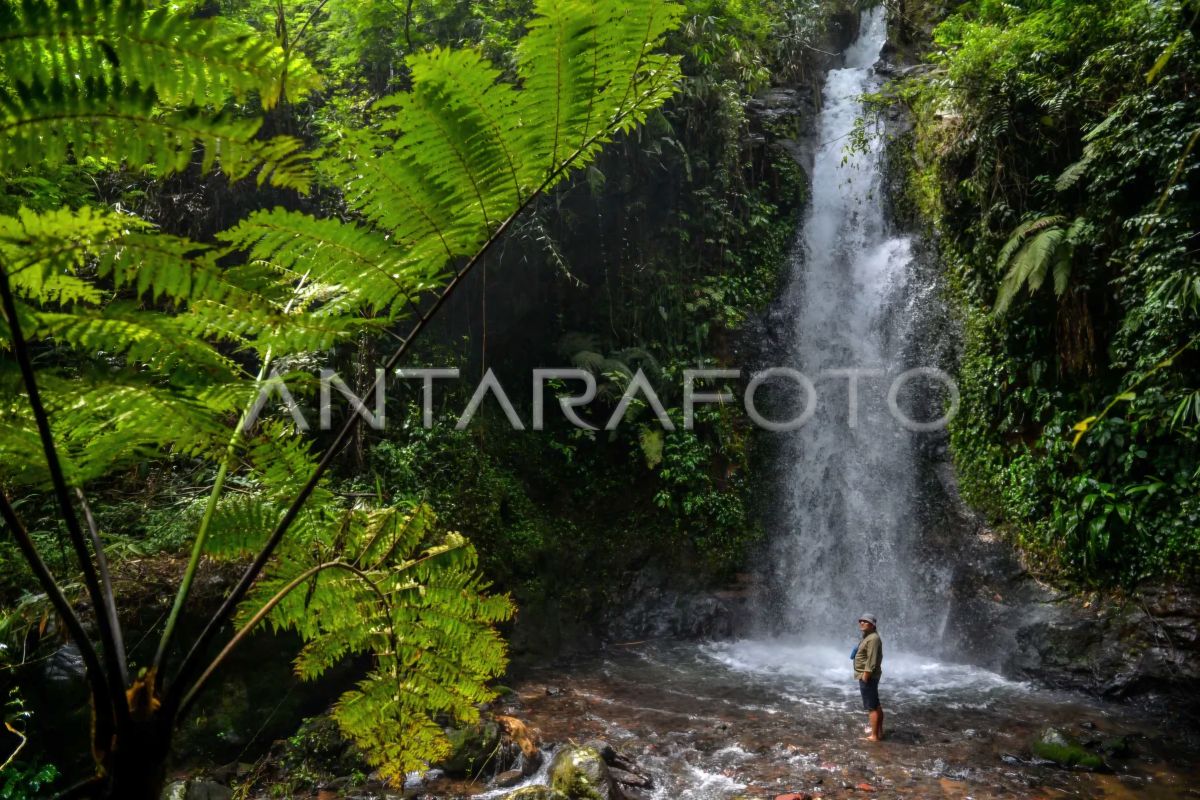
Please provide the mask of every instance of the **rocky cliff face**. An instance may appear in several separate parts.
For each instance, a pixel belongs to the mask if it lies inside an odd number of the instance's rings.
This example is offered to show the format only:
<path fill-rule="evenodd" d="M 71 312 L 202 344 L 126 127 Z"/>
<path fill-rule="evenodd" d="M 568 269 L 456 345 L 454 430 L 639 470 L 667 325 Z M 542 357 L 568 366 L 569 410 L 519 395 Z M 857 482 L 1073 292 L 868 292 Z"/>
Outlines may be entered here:
<path fill-rule="evenodd" d="M 1081 593 L 1055 587 L 1037 578 L 1036 565 L 1023 563 L 1018 553 L 964 504 L 957 494 L 952 466 L 946 461 L 930 465 L 925 546 L 951 566 L 947 595 L 949 610 L 943 644 L 948 650 L 1014 678 L 1025 679 L 1054 688 L 1082 691 L 1112 699 L 1128 699 L 1161 704 L 1191 716 L 1200 716 L 1200 698 L 1193 689 L 1200 674 L 1200 599 L 1193 588 L 1149 585 L 1127 592 Z"/>

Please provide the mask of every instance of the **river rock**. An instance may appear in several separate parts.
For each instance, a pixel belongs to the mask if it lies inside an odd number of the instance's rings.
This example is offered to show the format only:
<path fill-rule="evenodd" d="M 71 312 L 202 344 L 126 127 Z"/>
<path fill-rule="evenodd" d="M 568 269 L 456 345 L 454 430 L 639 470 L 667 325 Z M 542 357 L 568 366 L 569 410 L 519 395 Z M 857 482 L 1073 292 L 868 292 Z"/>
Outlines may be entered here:
<path fill-rule="evenodd" d="M 555 754 L 550 767 L 550 786 L 566 795 L 571 800 L 613 800 L 614 788 L 609 769 L 599 751 L 592 747 L 572 747 L 568 746 L 561 749 Z"/>
<path fill-rule="evenodd" d="M 652 780 L 648 777 L 619 769 L 610 767 L 610 775 L 615 782 L 624 786 L 630 786 L 638 788 L 647 789 L 652 788 L 653 784 Z"/>
<path fill-rule="evenodd" d="M 474 777 L 495 752 L 500 743 L 500 726 L 493 722 L 488 721 L 467 727 L 446 731 L 451 745 L 451 755 L 436 766 L 441 769 L 450 777 Z"/>
<path fill-rule="evenodd" d="M 198 780 L 190 781 L 176 781 L 167 785 L 160 796 L 161 800 L 230 800 L 233 792 L 227 787 L 214 781 Z"/>
<path fill-rule="evenodd" d="M 504 800 L 570 800 L 567 796 L 558 791 L 546 786 L 529 786 L 517 790 L 505 796 Z"/>
<path fill-rule="evenodd" d="M 520 769 L 513 769 L 500 773 L 494 780 L 494 784 L 499 787 L 506 788 L 514 785 L 518 783 L 525 777 Z"/>
<path fill-rule="evenodd" d="M 1091 769 L 1103 769 L 1105 765 L 1101 757 L 1088 751 L 1075 741 L 1056 728 L 1046 728 L 1031 744 L 1032 753 L 1036 756 L 1067 768 L 1080 767 Z"/>

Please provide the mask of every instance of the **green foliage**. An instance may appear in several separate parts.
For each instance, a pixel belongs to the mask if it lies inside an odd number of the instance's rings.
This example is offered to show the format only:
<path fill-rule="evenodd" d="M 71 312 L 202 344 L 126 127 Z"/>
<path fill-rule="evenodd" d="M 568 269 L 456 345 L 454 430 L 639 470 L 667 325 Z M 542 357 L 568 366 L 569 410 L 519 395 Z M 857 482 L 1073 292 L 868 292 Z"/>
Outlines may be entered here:
<path fill-rule="evenodd" d="M 1200 114 L 1191 80 L 1200 57 L 1194 32 L 1195 2 L 1002 2 L 966 2 L 935 31 L 933 60 L 942 68 L 903 92 L 919 119 L 909 194 L 941 233 L 943 253 L 966 336 L 960 379 L 964 405 L 950 432 L 964 495 L 1042 559 L 1046 568 L 1088 583 L 1134 582 L 1151 577 L 1195 577 L 1200 569 L 1196 481 L 1200 479 L 1194 399 L 1199 375 L 1192 350 L 1200 333 L 1193 253 L 1200 202 L 1197 196 L 1196 120 Z M 1052 278 L 1058 302 L 1048 303 L 1038 288 Z"/>
<path fill-rule="evenodd" d="M 0 800 L 31 800 L 42 797 L 59 776 L 57 768 L 51 764 L 24 761 L 20 758 L 29 743 L 25 734 L 25 724 L 31 715 L 16 689 L 12 689 L 3 707 L 3 743 L 0 748 Z M 0 664 L 6 669 L 13 668 L 8 654 L 0 645 Z"/>
<path fill-rule="evenodd" d="M 262 121 L 224 108 L 227 98 L 240 99 L 254 91 L 267 109 L 281 100 L 285 78 L 293 93 L 302 94 L 317 84 L 302 60 L 288 61 L 278 45 L 225 18 L 196 18 L 187 7 L 103 0 L 37 0 L 0 3 L 0 65 L 6 78 L 0 94 L 0 172 L 74 159 L 97 158 L 165 174 L 183 170 L 191 163 L 195 144 L 203 148 L 202 169 L 207 171 L 217 164 L 234 180 L 262 167 L 259 182 L 269 177 L 276 185 L 302 187 L 308 182 L 295 152 L 300 142 L 290 138 L 256 139 Z"/>
<path fill-rule="evenodd" d="M 1087 221 L 1079 217 L 1069 225 L 1059 216 L 1048 216 L 1034 219 L 1022 224 L 1015 230 L 997 258 L 997 269 L 1008 268 L 998 291 L 994 312 L 999 316 L 1005 313 L 1022 287 L 1027 286 L 1030 293 L 1035 293 L 1044 282 L 1048 272 L 1052 272 L 1055 295 L 1060 297 L 1067 291 L 1075 247 L 1087 235 L 1088 227 Z"/>
<path fill-rule="evenodd" d="M 333 666 L 357 655 L 374 654 L 374 664 L 368 676 L 340 699 L 332 715 L 346 735 L 353 740 L 386 779 L 402 783 L 405 774 L 449 753 L 449 745 L 434 718 L 444 714 L 468 723 L 478 720 L 478 705 L 495 695 L 485 684 L 504 670 L 505 646 L 492 626 L 509 618 L 516 610 L 506 596 L 485 596 L 474 549 L 457 533 L 437 533 L 431 510 L 425 504 L 380 508 L 365 506 L 341 507 L 328 496 L 311 508 L 241 609 L 243 621 L 252 621 L 261 608 L 271 608 L 268 621 L 274 628 L 295 630 L 306 642 L 296 660 L 296 672 L 305 679 L 315 679 Z M 209 540 L 212 553 L 236 556 L 246 549 L 246 539 L 264 538 L 274 526 L 278 502 L 293 493 L 289 472 L 267 478 L 260 500 L 228 503 Z"/>
<path fill-rule="evenodd" d="M 292 138 L 259 139 L 263 117 L 242 104 L 256 96 L 264 110 L 299 97 L 312 85 L 304 57 L 241 25 L 196 16 L 186 7 L 62 0 L 0 6 L 17 35 L 0 44 L 6 70 L 0 105 L 8 135 L 0 152 L 0 180 L 82 159 L 162 176 L 195 165 L 237 179 L 255 170 L 281 188 L 308 188 L 307 162 L 315 161 L 324 191 L 341 198 L 338 215 L 318 216 L 283 207 L 252 213 L 208 245 L 168 234 L 130 213 L 90 204 L 0 215 L 0 266 L 19 303 L 15 320 L 42 359 L 36 375 L 69 486 L 93 485 L 133 463 L 167 457 L 217 468 L 169 632 L 202 553 L 238 559 L 259 550 L 317 466 L 306 443 L 287 425 L 242 423 L 275 367 L 289 368 L 375 329 L 413 317 L 418 301 L 447 287 L 450 270 L 473 264 L 533 200 L 594 159 L 614 136 L 628 134 L 675 91 L 679 59 L 659 52 L 681 9 L 670 2 L 539 0 L 507 74 L 473 49 L 435 48 L 407 57 L 409 86 L 373 104 L 371 128 L 338 129 L 315 160 Z M 306 642 L 295 667 L 312 679 L 349 656 L 371 654 L 373 669 L 336 707 L 335 720 L 392 781 L 447 751 L 437 715 L 473 721 L 506 657 L 495 627 L 514 613 L 508 597 L 488 597 L 474 549 L 458 533 L 437 531 L 428 505 L 343 504 L 325 485 L 317 485 L 242 608 L 242 621 L 253 626 L 257 609 L 268 608 L 270 624 L 298 632 Z M 3 484 L 39 491 L 51 480 L 16 364 L 0 362 L 4 396 L 0 452 Z M 42 54 L 47 38 L 67 42 L 55 55 Z M 245 491 L 224 497 L 227 474 Z"/>

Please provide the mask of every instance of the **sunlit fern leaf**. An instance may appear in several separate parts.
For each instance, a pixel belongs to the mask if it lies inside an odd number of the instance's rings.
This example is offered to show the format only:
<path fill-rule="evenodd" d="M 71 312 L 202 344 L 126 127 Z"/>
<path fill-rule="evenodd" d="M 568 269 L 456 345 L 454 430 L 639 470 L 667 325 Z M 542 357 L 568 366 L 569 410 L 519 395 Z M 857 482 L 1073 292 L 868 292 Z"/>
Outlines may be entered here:
<path fill-rule="evenodd" d="M 273 608 L 267 619 L 272 628 L 297 631 L 306 642 L 294 665 L 299 676 L 309 680 L 354 656 L 373 652 L 376 666 L 356 689 L 342 696 L 333 714 L 344 731 L 388 780 L 401 781 L 404 774 L 449 751 L 447 742 L 436 720 L 442 714 L 465 722 L 478 719 L 478 704 L 495 696 L 487 682 L 502 672 L 506 662 L 504 644 L 492 626 L 511 617 L 514 610 L 508 597 L 486 595 L 487 585 L 477 576 L 478 560 L 473 549 L 460 534 L 436 532 L 432 511 L 421 503 L 382 508 L 329 504 L 307 541 L 289 540 L 239 613 L 244 621 L 267 600 L 294 586 Z M 265 522 L 245 520 L 257 529 Z M 314 566 L 338 562 L 318 571 Z"/>
<path fill-rule="evenodd" d="M 125 0 L 0 0 L 0 68 L 7 79 L 0 87 L 0 173 L 38 164 L 54 164 L 89 156 L 163 174 L 180 171 L 192 162 L 195 145 L 200 146 L 202 170 L 209 171 L 217 164 L 234 181 L 258 170 L 258 180 L 306 191 L 309 181 L 307 162 L 299 153 L 299 141 L 287 137 L 257 138 L 261 120 L 223 110 L 227 100 L 257 93 L 266 109 L 280 100 L 285 82 L 294 95 L 301 95 L 318 84 L 310 65 L 296 53 L 286 59 L 280 46 L 243 25 L 219 18 L 198 18 L 188 8 Z"/>
<path fill-rule="evenodd" d="M 48 85 L 55 80 L 83 81 L 120 76 L 124 82 L 153 86 L 160 102 L 182 105 L 222 105 L 228 97 L 241 99 L 256 91 L 268 109 L 278 101 L 284 76 L 284 53 L 278 45 L 242 23 L 223 17 L 199 17 L 186 7 L 126 0 L 28 0 L 0 3 L 0 66 L 12 82 Z M 319 83 L 304 59 L 293 54 L 288 63 L 287 86 L 293 97 L 300 97 Z"/>
<path fill-rule="evenodd" d="M 325 287 L 324 301 L 336 303 L 339 313 L 350 314 L 359 311 L 399 313 L 421 291 L 434 284 L 440 276 L 428 270 L 429 262 L 410 264 L 405 257 L 405 252 L 376 231 L 331 219 L 317 219 L 300 213 L 278 209 L 256 213 L 221 235 L 222 240 L 258 259 L 304 276 L 310 294 L 316 293 L 315 287 Z"/>
<path fill-rule="evenodd" d="M 66 304 L 78 301 L 99 304 L 104 292 L 92 282 L 74 277 L 85 265 L 98 277 L 110 280 L 113 288 L 135 292 L 137 296 L 156 301 L 166 298 L 178 304 L 201 299 L 221 299 L 237 293 L 237 287 L 225 280 L 214 253 L 201 244 L 154 232 L 151 225 L 133 216 L 86 207 L 78 209 L 58 209 L 39 214 L 22 208 L 16 217 L 0 216 L 0 250 L 15 292 L 33 301 Z"/>
<path fill-rule="evenodd" d="M 88 380 L 75 376 L 68 380 L 44 372 L 39 378 L 44 402 L 54 423 L 53 430 L 64 473 L 72 485 L 81 485 L 121 467 L 167 452 L 199 457 L 212 457 L 229 435 L 219 416 L 197 400 L 164 387 L 130 381 Z M 27 404 L 17 404 L 6 411 L 0 441 L 0 459 L 4 464 L 6 477 L 35 485 L 49 485 L 49 475 Z"/>
<path fill-rule="evenodd" d="M 245 494 L 236 494 L 222 499 L 214 509 L 205 544 L 206 553 L 216 557 L 231 558 L 244 558 L 255 554 L 278 522 L 283 512 L 279 505 L 262 496 Z"/>
<path fill-rule="evenodd" d="M 438 50 L 410 57 L 414 89 L 384 99 L 375 107 L 386 115 L 380 127 L 395 138 L 371 134 L 352 136 L 343 143 L 344 161 L 326 163 L 324 169 L 348 187 L 347 203 L 404 247 L 408 264 L 432 263 L 424 271 L 435 275 L 447 261 L 471 254 L 536 191 L 547 191 L 565 176 L 564 165 L 582 169 L 614 135 L 635 125 L 676 90 L 678 59 L 656 53 L 665 33 L 678 18 L 679 6 L 658 0 L 632 5 L 612 0 L 594 2 L 539 0 L 529 32 L 518 46 L 520 88 L 499 81 L 500 73 L 471 51 Z"/>
<path fill-rule="evenodd" d="M 37 315 L 37 326 L 30 334 L 74 347 L 84 353 L 101 353 L 124 356 L 127 361 L 166 376 L 174 372 L 202 373 L 206 380 L 231 381 L 238 375 L 238 368 L 232 361 L 205 342 L 187 334 L 176 317 L 140 311 L 131 304 L 122 302 L 108 305 L 102 311 L 81 311 L 69 313 L 42 312 Z"/>
<path fill-rule="evenodd" d="M 153 88 L 96 79 L 80 85 L 54 82 L 47 86 L 18 83 L 0 87 L 0 173 L 45 163 L 61 163 L 70 158 L 100 157 L 136 170 L 149 166 L 162 175 L 182 171 L 192 163 L 196 144 L 202 149 L 201 168 L 206 173 L 219 163 L 231 180 L 238 180 L 261 168 L 258 178 L 286 188 L 307 189 L 309 180 L 298 140 L 288 137 L 259 140 L 260 119 L 235 116 L 232 112 L 207 112 L 194 107 L 164 111 Z"/>

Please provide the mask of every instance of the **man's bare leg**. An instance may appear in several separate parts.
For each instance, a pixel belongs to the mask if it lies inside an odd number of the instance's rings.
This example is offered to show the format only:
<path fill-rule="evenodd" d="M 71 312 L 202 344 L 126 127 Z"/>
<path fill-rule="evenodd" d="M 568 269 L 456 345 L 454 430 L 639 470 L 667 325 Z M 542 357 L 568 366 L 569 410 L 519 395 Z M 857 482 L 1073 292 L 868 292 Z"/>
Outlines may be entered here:
<path fill-rule="evenodd" d="M 871 729 L 868 741 L 880 741 L 883 737 L 883 724 L 884 714 L 881 706 L 869 712 L 870 727 Z"/>

